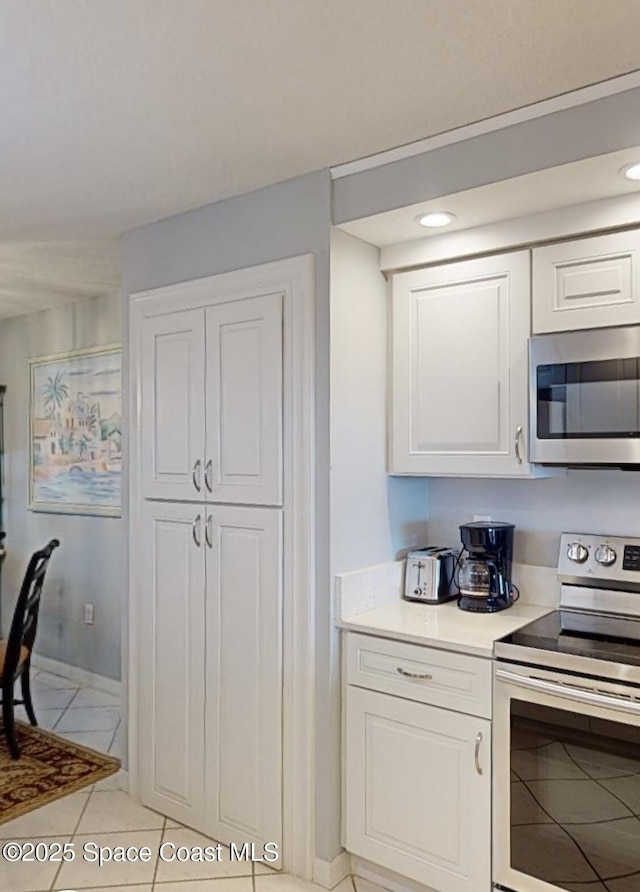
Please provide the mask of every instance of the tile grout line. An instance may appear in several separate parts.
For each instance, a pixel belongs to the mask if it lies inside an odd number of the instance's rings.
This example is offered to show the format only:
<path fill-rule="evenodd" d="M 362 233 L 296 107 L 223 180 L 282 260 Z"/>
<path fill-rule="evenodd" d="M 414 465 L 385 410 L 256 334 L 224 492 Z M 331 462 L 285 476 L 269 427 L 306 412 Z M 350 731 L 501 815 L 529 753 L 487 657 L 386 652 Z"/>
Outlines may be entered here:
<path fill-rule="evenodd" d="M 67 704 L 67 706 L 63 708 L 61 713 L 58 717 L 56 721 L 53 726 L 52 731 L 54 731 L 57 727 L 60 722 L 63 718 L 66 713 L 68 708 L 69 708 L 69 704 Z M 72 702 L 75 696 L 76 696 L 75 693 L 70 702 Z"/>
<path fill-rule="evenodd" d="M 72 842 L 76 835 L 82 819 L 92 795 L 92 789 L 90 789 L 85 803 L 81 811 L 73 831 L 70 835 L 70 839 Z M 56 871 L 49 889 L 53 891 L 64 863 L 62 860 Z"/>
<path fill-rule="evenodd" d="M 67 706 L 61 708 L 61 712 L 51 728 L 47 730 L 65 739 L 67 734 L 90 733 L 101 733 L 108 734 L 112 729 L 103 729 L 87 728 L 74 731 L 61 731 L 59 726 L 66 716 L 69 709 L 116 709 L 119 713 L 119 717 L 108 745 L 105 749 L 94 747 L 95 749 L 108 755 L 111 753 L 118 731 L 122 722 L 122 703 L 101 705 L 73 706 L 78 697 L 83 690 L 99 691 L 88 684 L 73 684 L 71 688 L 54 688 L 50 690 L 75 690 Z M 73 681 L 63 676 L 57 676 L 69 682 Z M 59 707 L 48 707 L 53 710 Z"/>
<path fill-rule="evenodd" d="M 59 723 L 65 715 L 67 710 L 77 695 L 80 689 L 80 686 L 75 686 L 75 691 L 69 702 L 65 707 L 63 707 L 60 715 L 56 720 L 51 730 L 53 732 L 57 727 Z"/>
<path fill-rule="evenodd" d="M 62 731 L 58 730 L 58 724 L 64 717 L 66 710 L 59 718 L 54 727 L 59 736 L 64 737 L 69 734 L 103 734 L 107 735 L 111 733 L 111 738 L 105 750 L 95 745 L 92 748 L 107 755 L 109 754 L 114 743 L 118 731 L 122 722 L 122 718 L 120 716 L 114 728 L 99 729 L 91 728 L 78 729 L 74 731 L 70 730 Z M 105 707 L 87 707 L 99 709 Z M 70 738 L 72 742 L 74 738 Z M 115 707 L 107 707 L 110 708 L 117 708 Z"/>
<path fill-rule="evenodd" d="M 75 693 L 74 694 L 68 704 L 65 710 L 71 707 L 72 704 L 78 695 L 83 686 L 79 685 L 76 689 Z"/>
<path fill-rule="evenodd" d="M 112 755 L 111 750 L 115 742 L 116 737 L 121 723 L 121 719 L 120 718 L 114 730 L 112 737 L 106 752 L 107 755 Z"/>
<path fill-rule="evenodd" d="M 159 852 L 165 838 L 167 821 L 167 817 L 164 815 L 162 830 L 160 838 L 160 842 L 158 846 L 158 850 L 156 854 L 156 860 L 152 879 L 150 887 L 152 892 L 155 888 L 156 880 L 160 859 Z"/>

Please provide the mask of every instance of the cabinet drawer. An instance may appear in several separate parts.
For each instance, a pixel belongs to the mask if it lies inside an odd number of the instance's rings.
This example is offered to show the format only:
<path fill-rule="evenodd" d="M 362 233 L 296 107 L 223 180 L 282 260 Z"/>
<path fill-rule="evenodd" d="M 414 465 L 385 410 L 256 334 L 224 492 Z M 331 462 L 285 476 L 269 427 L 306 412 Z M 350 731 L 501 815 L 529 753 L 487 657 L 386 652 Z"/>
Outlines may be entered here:
<path fill-rule="evenodd" d="M 491 660 L 438 650 L 427 647 L 349 632 L 347 636 L 347 683 L 353 685 L 435 705 L 459 712 L 491 718 Z"/>

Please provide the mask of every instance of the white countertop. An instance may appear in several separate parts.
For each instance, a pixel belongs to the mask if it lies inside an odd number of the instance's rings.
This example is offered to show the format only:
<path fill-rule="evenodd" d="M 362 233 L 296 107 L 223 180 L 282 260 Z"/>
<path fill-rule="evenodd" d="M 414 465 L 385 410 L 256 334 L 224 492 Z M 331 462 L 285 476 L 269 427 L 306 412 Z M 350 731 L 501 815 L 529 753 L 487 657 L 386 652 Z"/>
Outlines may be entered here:
<path fill-rule="evenodd" d="M 494 642 L 532 621 L 550 612 L 550 607 L 516 604 L 500 612 L 491 614 L 479 614 L 459 610 L 456 600 L 438 605 L 430 605 L 397 599 L 385 605 L 340 619 L 335 625 L 345 630 L 360 632 L 397 640 L 401 640 L 447 650 L 492 658 Z"/>

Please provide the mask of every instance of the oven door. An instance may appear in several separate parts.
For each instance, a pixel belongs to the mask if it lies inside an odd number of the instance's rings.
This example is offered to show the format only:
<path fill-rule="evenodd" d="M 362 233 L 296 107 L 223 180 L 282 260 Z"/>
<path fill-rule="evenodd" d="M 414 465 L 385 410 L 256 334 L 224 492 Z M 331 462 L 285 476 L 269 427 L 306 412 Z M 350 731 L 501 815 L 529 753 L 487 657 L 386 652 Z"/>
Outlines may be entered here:
<path fill-rule="evenodd" d="M 531 432 L 530 461 L 535 463 L 558 464 L 621 465 L 640 464 L 640 325 L 623 328 L 600 329 L 532 337 L 530 341 L 530 394 Z"/>
<path fill-rule="evenodd" d="M 494 665 L 493 804 L 493 879 L 497 888 L 522 892 L 577 892 L 635 892 L 640 889 L 640 688 L 502 662 Z"/>

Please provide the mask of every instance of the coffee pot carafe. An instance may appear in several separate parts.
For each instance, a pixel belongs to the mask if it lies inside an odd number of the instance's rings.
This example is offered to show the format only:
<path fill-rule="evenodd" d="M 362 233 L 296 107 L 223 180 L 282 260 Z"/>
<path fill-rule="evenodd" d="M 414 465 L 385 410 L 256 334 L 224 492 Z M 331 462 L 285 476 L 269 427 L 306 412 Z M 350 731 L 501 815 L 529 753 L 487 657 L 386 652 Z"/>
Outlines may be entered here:
<path fill-rule="evenodd" d="M 458 564 L 457 573 L 457 582 L 459 594 L 458 605 L 461 609 L 474 612 L 495 612 L 509 607 L 514 601 L 511 573 L 513 546 L 514 524 L 498 522 L 481 521 L 463 525 L 459 527 L 463 547 Z"/>

